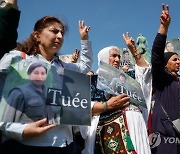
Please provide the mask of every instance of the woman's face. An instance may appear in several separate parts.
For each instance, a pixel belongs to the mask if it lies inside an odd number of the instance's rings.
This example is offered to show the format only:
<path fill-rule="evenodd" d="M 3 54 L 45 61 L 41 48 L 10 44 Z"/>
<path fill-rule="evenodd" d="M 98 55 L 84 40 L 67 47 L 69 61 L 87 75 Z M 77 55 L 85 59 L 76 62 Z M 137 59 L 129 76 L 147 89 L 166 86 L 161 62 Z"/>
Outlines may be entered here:
<path fill-rule="evenodd" d="M 124 83 L 125 83 L 126 78 L 125 77 L 121 75 L 120 78 L 121 82 Z"/>
<path fill-rule="evenodd" d="M 174 52 L 174 47 L 172 43 L 170 42 L 166 44 L 166 50 L 169 52 Z"/>
<path fill-rule="evenodd" d="M 127 62 L 129 59 L 129 53 L 127 51 L 124 55 L 124 58 Z"/>
<path fill-rule="evenodd" d="M 114 49 L 110 50 L 109 64 L 110 65 L 118 69 L 119 69 L 120 65 L 120 54 L 118 50 Z"/>
<path fill-rule="evenodd" d="M 46 81 L 46 75 L 47 77 L 46 71 L 44 67 L 40 66 L 41 67 L 36 67 L 31 73 L 30 75 L 29 73 L 29 79 L 32 80 L 32 81 L 34 85 L 39 87 L 40 86 L 44 85 L 45 79 Z"/>
<path fill-rule="evenodd" d="M 179 70 L 180 65 L 180 61 L 178 55 L 175 54 L 171 56 L 167 63 L 166 67 L 170 72 L 174 74 L 175 73 L 176 74 Z"/>
<path fill-rule="evenodd" d="M 62 45 L 64 41 L 64 37 L 63 26 L 60 24 L 56 22 L 55 22 L 51 24 L 47 27 L 42 30 L 38 35 L 38 41 L 40 42 L 39 47 L 41 52 L 45 52 L 47 56 L 50 55 L 50 56 L 53 55 L 58 52 Z"/>

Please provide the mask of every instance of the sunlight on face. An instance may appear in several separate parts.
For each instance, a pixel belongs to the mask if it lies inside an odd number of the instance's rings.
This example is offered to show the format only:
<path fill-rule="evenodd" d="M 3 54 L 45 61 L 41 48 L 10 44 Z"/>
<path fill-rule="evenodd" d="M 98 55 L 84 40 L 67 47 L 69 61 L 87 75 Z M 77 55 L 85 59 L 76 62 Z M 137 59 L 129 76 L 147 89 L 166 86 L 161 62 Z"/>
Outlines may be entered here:
<path fill-rule="evenodd" d="M 61 25 L 58 23 L 52 23 L 51 25 L 43 29 L 41 33 L 39 35 L 40 43 L 39 47 L 40 45 L 40 51 L 43 52 L 44 52 L 49 55 L 53 55 L 58 52 L 63 44 L 64 40 L 64 33 L 62 25 Z"/>
<path fill-rule="evenodd" d="M 129 59 L 129 53 L 125 53 L 124 56 L 124 58 L 127 62 Z"/>
<path fill-rule="evenodd" d="M 118 69 L 119 69 L 120 65 L 120 54 L 118 50 L 116 49 L 111 49 L 110 52 L 109 61 L 109 65 L 110 65 Z"/>
<path fill-rule="evenodd" d="M 166 50 L 169 52 L 174 52 L 174 47 L 172 43 L 170 42 L 166 44 Z"/>
<path fill-rule="evenodd" d="M 166 67 L 171 73 L 175 73 L 176 74 L 179 70 L 180 65 L 180 61 L 178 56 L 179 55 L 175 54 L 171 56 L 167 63 Z"/>
<path fill-rule="evenodd" d="M 124 78 L 126 77 L 121 75 L 120 78 L 121 82 L 124 83 L 125 83 L 126 78 Z"/>

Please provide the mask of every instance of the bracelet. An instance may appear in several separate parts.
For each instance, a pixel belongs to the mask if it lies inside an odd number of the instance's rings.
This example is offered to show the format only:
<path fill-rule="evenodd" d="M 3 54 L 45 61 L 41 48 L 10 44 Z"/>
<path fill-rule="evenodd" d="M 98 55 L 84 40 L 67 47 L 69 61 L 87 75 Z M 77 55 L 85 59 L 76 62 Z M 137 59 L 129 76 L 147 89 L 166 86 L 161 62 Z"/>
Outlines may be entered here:
<path fill-rule="evenodd" d="M 141 55 L 145 53 L 146 51 L 146 49 L 144 48 L 140 48 L 143 50 L 137 54 L 136 54 L 132 56 L 136 58 L 137 57 L 138 59 L 141 58 L 136 56 Z M 136 53 L 138 49 L 136 47 L 135 53 Z"/>
<path fill-rule="evenodd" d="M 141 55 L 141 53 L 139 53 L 132 56 L 136 58 L 138 55 Z"/>
<path fill-rule="evenodd" d="M 107 111 L 108 109 L 108 105 L 106 100 L 104 103 L 104 110 Z"/>
<path fill-rule="evenodd" d="M 132 56 L 135 58 L 139 58 L 141 57 L 136 57 L 142 54 L 140 51 L 139 53 L 138 53 Z M 136 47 L 135 52 L 136 53 L 138 49 Z"/>

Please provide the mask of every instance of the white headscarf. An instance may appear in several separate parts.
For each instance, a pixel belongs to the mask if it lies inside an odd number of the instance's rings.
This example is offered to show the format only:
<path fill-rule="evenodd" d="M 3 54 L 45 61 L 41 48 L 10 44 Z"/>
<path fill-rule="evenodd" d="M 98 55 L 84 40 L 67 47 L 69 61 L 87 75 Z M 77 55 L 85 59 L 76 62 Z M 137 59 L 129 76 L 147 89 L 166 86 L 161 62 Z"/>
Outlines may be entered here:
<path fill-rule="evenodd" d="M 116 46 L 108 46 L 110 47 L 106 47 L 99 51 L 98 56 L 98 68 L 100 64 L 100 60 L 101 61 L 105 63 L 109 64 L 110 50 L 114 49 L 119 51 L 120 53 L 120 49 Z M 99 70 L 99 67 L 96 73 L 98 74 Z"/>

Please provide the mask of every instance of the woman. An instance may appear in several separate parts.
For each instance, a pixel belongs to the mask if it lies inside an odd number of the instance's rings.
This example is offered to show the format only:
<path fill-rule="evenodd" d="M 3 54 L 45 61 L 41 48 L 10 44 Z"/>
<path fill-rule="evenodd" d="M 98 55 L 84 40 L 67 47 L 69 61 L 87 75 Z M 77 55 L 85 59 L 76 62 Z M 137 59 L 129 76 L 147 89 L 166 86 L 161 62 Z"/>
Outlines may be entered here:
<path fill-rule="evenodd" d="M 84 25 L 84 21 L 79 21 L 79 29 L 81 40 L 81 45 L 82 49 L 81 54 L 81 59 L 79 63 L 66 63 L 59 60 L 57 53 L 63 45 L 64 39 L 64 35 L 67 30 L 67 26 L 60 20 L 52 16 L 45 16 L 37 21 L 34 27 L 34 31 L 27 40 L 23 43 L 19 51 L 15 50 L 10 52 L 3 57 L 0 62 L 0 69 L 8 69 L 11 63 L 12 58 L 17 58 L 22 59 L 22 57 L 28 60 L 36 60 L 50 64 L 56 67 L 57 71 L 63 68 L 83 73 L 87 73 L 91 69 L 92 63 L 92 56 L 91 43 L 88 39 L 88 34 L 90 27 Z M 3 135 L 12 139 L 13 137 L 16 141 L 19 140 L 18 144 L 22 149 L 27 151 L 32 150 L 31 152 L 35 151 L 39 153 L 54 153 L 57 151 L 67 153 L 73 153 L 74 148 L 73 145 L 73 141 L 72 126 L 68 125 L 61 125 L 57 126 L 51 125 L 45 126 L 46 119 L 42 119 L 42 120 L 28 124 L 22 125 L 14 123 L 0 123 L 1 128 Z M 14 151 L 18 149 L 14 147 L 15 148 L 7 149 L 6 150 Z M 26 153 L 23 151 L 17 152 L 20 153 Z M 22 54 L 21 50 L 22 51 L 27 54 Z M 11 144 L 14 145 L 14 143 Z"/>
<path fill-rule="evenodd" d="M 177 53 L 173 52 L 168 52 L 164 53 L 165 46 L 166 44 L 166 40 L 168 29 L 171 19 L 169 12 L 169 7 L 162 4 L 162 12 L 160 18 L 160 26 L 157 34 L 154 41 L 152 49 L 152 67 L 153 87 L 155 90 L 155 104 L 153 110 L 152 125 L 152 129 L 155 136 L 156 134 L 157 141 L 161 141 L 157 143 L 159 144 L 154 143 L 154 148 L 152 148 L 152 153 L 167 153 L 180 154 L 180 144 L 177 142 L 172 142 L 167 139 L 172 138 L 174 140 L 178 141 L 178 134 L 173 127 L 172 121 L 179 118 L 179 91 L 179 78 L 177 72 L 179 71 L 180 63 L 179 57 Z"/>
<path fill-rule="evenodd" d="M 146 103 L 147 109 L 143 108 L 142 109 L 143 116 L 145 120 L 146 124 L 149 116 L 149 115 L 152 104 L 151 99 L 152 101 L 152 77 L 151 66 L 145 59 L 142 55 L 140 51 L 137 48 L 135 44 L 135 42 L 133 38 L 129 36 L 129 35 L 128 31 L 126 34 L 123 34 L 123 38 L 126 44 L 134 58 L 135 62 L 136 62 L 135 67 L 135 75 L 136 79 L 140 84 L 142 90 Z"/>
<path fill-rule="evenodd" d="M 108 153 L 116 152 L 127 153 L 133 153 L 137 152 L 139 154 L 150 153 L 150 149 L 147 134 L 146 124 L 145 123 L 139 108 L 134 106 L 133 104 L 129 105 L 129 97 L 125 94 L 119 94 L 121 95 L 111 97 L 111 98 L 106 101 L 100 102 L 95 102 L 93 107 L 92 108 L 92 113 L 94 116 L 92 117 L 92 121 L 91 125 L 92 125 L 88 132 L 89 138 L 90 139 L 86 138 L 86 144 L 89 144 L 89 149 L 86 147 L 84 150 L 87 154 L 89 150 L 93 150 L 94 146 L 93 138 L 95 138 L 95 130 L 104 130 L 99 126 L 102 122 L 106 123 L 106 121 L 104 117 L 107 117 L 110 122 L 114 117 L 119 117 L 120 121 L 123 123 L 119 123 L 117 127 L 120 127 L 121 134 L 122 136 L 118 139 L 115 141 L 112 139 L 111 141 L 105 140 L 101 141 L 102 147 L 101 145 L 101 149 L 97 151 L 97 147 L 95 148 L 97 153 L 101 151 L 101 152 Z M 98 62 L 102 61 L 110 65 L 119 69 L 120 63 L 120 49 L 114 46 L 110 46 L 103 49 L 98 53 Z M 114 127 L 109 125 L 108 129 L 103 131 L 106 136 L 110 130 Z M 125 130 L 125 132 L 129 132 L 131 140 L 128 140 L 129 138 L 130 137 L 127 137 L 123 130 Z M 100 141 L 97 139 L 102 136 L 96 135 L 96 143 Z M 122 140 L 120 138 L 122 137 L 127 139 L 126 141 Z M 126 143 L 127 140 L 130 142 Z M 123 113 L 122 115 L 122 111 L 123 109 Z M 119 132 L 119 130 L 117 131 L 115 132 Z M 108 138 L 107 136 L 104 138 Z M 132 139 L 132 143 L 131 145 L 131 141 Z M 89 153 L 92 153 L 92 151 L 90 152 Z M 114 149 L 113 147 L 114 144 Z"/>
<path fill-rule="evenodd" d="M 46 88 L 44 84 L 46 79 L 47 73 L 47 68 L 43 65 L 39 63 L 34 63 L 29 66 L 27 73 L 30 81 L 23 85 L 11 89 L 8 97 L 2 120 L 4 122 L 30 123 L 34 122 L 44 118 L 47 118 L 48 113 L 46 113 L 46 107 L 45 103 L 46 93 Z"/>
<path fill-rule="evenodd" d="M 173 43 L 169 41 L 167 41 L 165 47 L 165 52 L 174 52 L 175 51 Z"/>
<path fill-rule="evenodd" d="M 123 60 L 120 65 L 122 65 L 120 66 L 124 68 L 123 69 L 127 67 L 128 67 L 127 71 L 135 69 L 134 68 L 134 66 L 131 60 L 133 58 L 131 58 L 128 50 L 126 49 L 124 50 L 123 51 Z"/>

